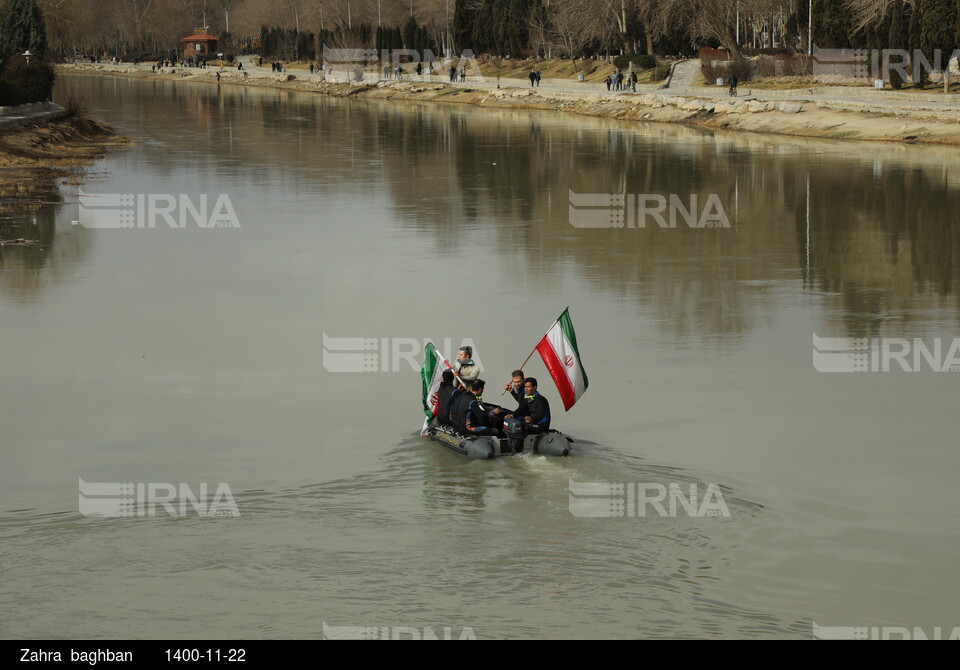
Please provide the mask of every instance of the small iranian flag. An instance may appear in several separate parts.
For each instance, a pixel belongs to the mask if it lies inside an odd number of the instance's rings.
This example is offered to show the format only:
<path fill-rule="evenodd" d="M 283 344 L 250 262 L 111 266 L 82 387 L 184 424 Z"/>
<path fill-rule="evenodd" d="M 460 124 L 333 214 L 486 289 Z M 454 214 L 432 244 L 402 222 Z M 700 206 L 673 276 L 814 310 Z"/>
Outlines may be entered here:
<path fill-rule="evenodd" d="M 584 370 L 578 350 L 575 332 L 567 308 L 538 344 L 536 349 L 540 354 L 547 369 L 558 389 L 566 411 L 568 411 L 582 395 L 588 386 L 588 380 Z"/>
<path fill-rule="evenodd" d="M 424 411 L 426 418 L 420 435 L 425 436 L 428 424 L 437 414 L 439 395 L 438 396 L 443 371 L 452 367 L 443 357 L 432 342 L 428 342 L 425 351 L 424 362 L 421 370 L 422 384 L 422 398 Z"/>

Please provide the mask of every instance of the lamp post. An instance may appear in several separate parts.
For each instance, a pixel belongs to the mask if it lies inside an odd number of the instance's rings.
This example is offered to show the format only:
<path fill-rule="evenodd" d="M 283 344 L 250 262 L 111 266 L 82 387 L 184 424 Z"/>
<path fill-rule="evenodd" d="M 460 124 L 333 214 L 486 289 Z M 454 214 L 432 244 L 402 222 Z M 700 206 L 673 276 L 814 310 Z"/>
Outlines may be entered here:
<path fill-rule="evenodd" d="M 21 55 L 26 58 L 26 62 L 28 66 L 30 62 L 30 58 L 35 54 L 33 54 L 28 50 L 27 50 Z"/>

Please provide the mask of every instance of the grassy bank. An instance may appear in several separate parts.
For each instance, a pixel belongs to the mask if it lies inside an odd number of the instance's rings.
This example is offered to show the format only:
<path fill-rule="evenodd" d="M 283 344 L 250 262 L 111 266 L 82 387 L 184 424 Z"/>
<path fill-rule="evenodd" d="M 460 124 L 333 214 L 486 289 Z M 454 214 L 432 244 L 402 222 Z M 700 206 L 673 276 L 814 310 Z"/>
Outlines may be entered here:
<path fill-rule="evenodd" d="M 50 121 L 42 121 L 6 127 L 0 130 L 0 217 L 18 212 L 34 210 L 46 202 L 57 201 L 59 197 L 58 180 L 76 180 L 78 168 L 86 166 L 102 158 L 110 148 L 129 145 L 133 139 L 117 136 L 113 129 L 83 114 Z M 5 239 L 2 219 L 0 219 L 0 239 Z"/>

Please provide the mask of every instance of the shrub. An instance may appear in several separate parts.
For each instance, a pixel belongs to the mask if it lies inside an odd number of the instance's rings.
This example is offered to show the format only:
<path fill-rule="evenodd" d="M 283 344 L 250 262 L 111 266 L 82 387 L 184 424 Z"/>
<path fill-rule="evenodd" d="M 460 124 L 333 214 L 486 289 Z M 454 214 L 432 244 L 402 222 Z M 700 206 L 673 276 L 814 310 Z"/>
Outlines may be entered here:
<path fill-rule="evenodd" d="M 0 80 L 0 106 L 16 106 L 24 103 L 24 95 L 22 89 L 9 81 Z"/>
<path fill-rule="evenodd" d="M 655 67 L 652 76 L 652 82 L 662 81 L 666 79 L 670 72 L 671 65 L 668 63 L 663 63 Z"/>
<path fill-rule="evenodd" d="M 638 71 L 650 69 L 656 66 L 656 56 L 647 54 L 628 54 L 615 57 L 612 62 L 616 68 L 622 71 L 628 70 L 632 64 L 634 70 Z"/>
<path fill-rule="evenodd" d="M 750 60 L 737 60 L 735 61 L 731 61 L 727 66 L 727 79 L 735 75 L 739 82 L 745 82 L 750 80 L 753 75 L 753 66 Z"/>
<path fill-rule="evenodd" d="M 28 65 L 23 61 L 13 59 L 6 63 L 0 75 L 0 79 L 11 85 L 20 91 L 21 100 L 18 104 L 24 104 L 49 100 L 52 96 L 56 74 L 52 66 L 44 62 L 35 62 Z M 6 95 L 11 95 L 9 87 L 6 91 Z"/>
<path fill-rule="evenodd" d="M 710 47 L 701 47 L 698 51 L 698 56 L 701 61 L 706 61 L 729 60 L 731 57 L 729 53 L 723 50 L 717 49 Z"/>
<path fill-rule="evenodd" d="M 726 61 L 715 65 L 712 61 L 702 60 L 701 72 L 708 84 L 713 84 L 717 79 L 721 79 L 725 82 L 735 75 L 740 83 L 748 81 L 753 76 L 753 70 L 752 63 L 747 60 Z"/>
<path fill-rule="evenodd" d="M 808 74 L 809 70 L 806 56 L 795 54 L 788 55 L 768 56 L 762 56 L 758 59 L 757 70 L 757 75 L 761 77 L 800 76 Z"/>
<path fill-rule="evenodd" d="M 85 98 L 75 93 L 72 92 L 67 95 L 62 104 L 68 116 L 75 118 L 86 116 L 88 110 L 87 109 Z"/>

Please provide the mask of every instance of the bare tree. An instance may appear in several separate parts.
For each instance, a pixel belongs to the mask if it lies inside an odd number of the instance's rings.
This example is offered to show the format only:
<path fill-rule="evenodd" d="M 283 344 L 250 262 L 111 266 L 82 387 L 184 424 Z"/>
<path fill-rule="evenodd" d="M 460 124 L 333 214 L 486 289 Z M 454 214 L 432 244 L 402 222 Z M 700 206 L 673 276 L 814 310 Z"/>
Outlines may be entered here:
<path fill-rule="evenodd" d="M 551 43 L 562 53 L 566 54 L 572 61 L 575 72 L 578 71 L 576 60 L 586 45 L 603 35 L 604 22 L 602 17 L 593 6 L 580 0 L 552 0 L 549 10 L 550 22 L 548 37 Z"/>

